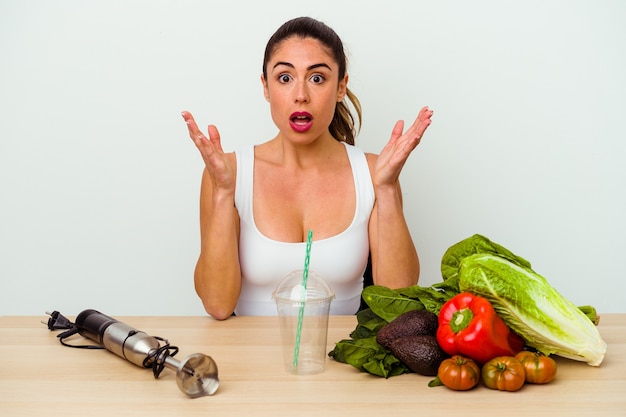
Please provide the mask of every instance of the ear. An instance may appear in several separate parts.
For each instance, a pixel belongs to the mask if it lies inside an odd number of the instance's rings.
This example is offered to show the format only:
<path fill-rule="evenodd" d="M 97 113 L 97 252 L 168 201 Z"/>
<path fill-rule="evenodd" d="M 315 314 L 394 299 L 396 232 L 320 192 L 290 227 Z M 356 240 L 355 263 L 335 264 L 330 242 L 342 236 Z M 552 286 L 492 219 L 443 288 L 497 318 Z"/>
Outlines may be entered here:
<path fill-rule="evenodd" d="M 349 79 L 348 75 L 346 74 L 343 79 L 339 82 L 337 98 L 337 102 L 339 102 L 343 101 L 347 92 L 348 79 Z"/>
<path fill-rule="evenodd" d="M 267 101 L 269 102 L 270 97 L 269 92 L 268 85 L 266 80 L 263 74 L 261 74 L 260 78 L 263 86 L 264 96 L 266 100 Z"/>

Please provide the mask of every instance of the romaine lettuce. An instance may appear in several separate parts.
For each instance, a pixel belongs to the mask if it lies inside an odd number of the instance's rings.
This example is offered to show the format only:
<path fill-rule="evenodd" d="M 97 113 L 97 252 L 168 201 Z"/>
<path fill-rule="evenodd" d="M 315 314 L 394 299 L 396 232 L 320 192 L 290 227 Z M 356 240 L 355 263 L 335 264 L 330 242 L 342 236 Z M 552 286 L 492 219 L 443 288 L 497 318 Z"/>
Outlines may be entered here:
<path fill-rule="evenodd" d="M 587 363 L 593 366 L 599 366 L 605 356 L 607 345 L 602 339 L 594 323 L 575 305 L 563 296 L 542 277 L 531 269 L 529 264 L 512 261 L 504 257 L 491 253 L 478 253 L 461 258 L 458 270 L 460 290 L 480 295 L 490 300 L 497 312 L 512 330 L 524 338 L 527 344 L 546 354 L 553 354 Z"/>

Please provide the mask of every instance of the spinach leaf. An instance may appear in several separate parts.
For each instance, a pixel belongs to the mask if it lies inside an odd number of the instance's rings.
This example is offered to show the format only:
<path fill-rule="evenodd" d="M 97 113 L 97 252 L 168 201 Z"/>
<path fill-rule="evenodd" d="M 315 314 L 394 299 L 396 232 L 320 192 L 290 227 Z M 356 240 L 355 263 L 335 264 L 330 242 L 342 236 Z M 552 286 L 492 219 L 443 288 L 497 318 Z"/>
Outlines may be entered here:
<path fill-rule="evenodd" d="M 438 283 L 433 284 L 432 287 L 437 290 L 442 291 L 450 298 L 451 298 L 460 293 L 459 282 L 459 275 L 455 276 Z"/>
<path fill-rule="evenodd" d="M 421 302 L 425 309 L 439 316 L 439 312 L 444 303 L 450 299 L 453 293 L 447 293 L 442 290 L 440 291 L 431 287 L 426 287 L 412 286 L 397 291 L 402 295 Z"/>
<path fill-rule="evenodd" d="M 345 339 L 338 342 L 333 350 L 328 355 L 338 362 L 349 364 L 361 371 L 386 378 L 411 371 L 388 351 L 377 343 L 374 336 L 371 337 L 362 339 Z"/>
<path fill-rule="evenodd" d="M 372 336 L 376 336 L 377 333 L 387 322 L 383 319 L 375 314 L 370 308 L 359 311 L 357 314 L 357 321 L 358 323 L 356 329 L 350 334 L 350 338 L 355 339 L 368 338 Z"/>
<path fill-rule="evenodd" d="M 424 305 L 418 300 L 404 296 L 398 292 L 386 287 L 377 285 L 371 285 L 363 289 L 362 296 L 363 298 L 374 314 L 389 322 L 401 314 L 412 310 L 423 309 Z"/>

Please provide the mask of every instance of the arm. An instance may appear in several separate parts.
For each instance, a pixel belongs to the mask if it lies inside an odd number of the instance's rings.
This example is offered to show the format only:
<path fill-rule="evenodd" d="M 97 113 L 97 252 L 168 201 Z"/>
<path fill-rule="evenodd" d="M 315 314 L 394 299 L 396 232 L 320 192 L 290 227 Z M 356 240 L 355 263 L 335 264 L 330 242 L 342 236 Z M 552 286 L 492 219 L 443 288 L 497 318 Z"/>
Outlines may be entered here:
<path fill-rule="evenodd" d="M 238 252 L 239 220 L 234 202 L 235 182 L 235 159 L 233 154 L 226 155 L 222 150 L 218 130 L 213 126 L 208 126 L 209 140 L 200 132 L 191 114 L 183 111 L 183 116 L 188 126 L 190 136 L 196 145 L 202 156 L 206 166 L 203 172 L 200 199 L 200 217 L 201 249 L 194 275 L 195 288 L 208 314 L 219 320 L 227 319 L 233 312 L 237 302 L 241 286 L 241 275 Z"/>
<path fill-rule="evenodd" d="M 398 121 L 394 127 L 391 137 L 379 156 L 369 155 L 368 159 L 371 167 L 376 199 L 369 226 L 370 245 L 374 283 L 392 288 L 401 288 L 417 284 L 420 268 L 418 255 L 411 237 L 403 212 L 402 195 L 399 179 L 401 170 L 410 154 L 419 143 L 424 132 L 430 124 L 432 111 L 424 107 L 413 124 L 403 133 L 404 125 L 402 121 Z"/>

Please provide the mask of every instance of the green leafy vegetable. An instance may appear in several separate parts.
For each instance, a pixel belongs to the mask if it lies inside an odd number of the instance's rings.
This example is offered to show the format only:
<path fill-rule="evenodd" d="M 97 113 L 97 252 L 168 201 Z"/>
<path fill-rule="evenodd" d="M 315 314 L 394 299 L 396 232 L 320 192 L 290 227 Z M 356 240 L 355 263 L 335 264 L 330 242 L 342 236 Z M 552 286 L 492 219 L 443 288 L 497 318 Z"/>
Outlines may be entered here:
<path fill-rule="evenodd" d="M 328 354 L 336 361 L 349 364 L 362 371 L 386 378 L 412 371 L 401 362 L 387 349 L 381 346 L 376 340 L 376 334 L 383 326 L 405 312 L 421 309 L 426 309 L 437 314 L 443 304 L 450 298 L 458 293 L 457 279 L 446 283 L 441 283 L 431 287 L 421 287 L 415 286 L 397 290 L 375 285 L 369 286 L 364 289 L 362 295 L 369 308 L 357 313 L 357 326 L 348 339 L 337 342 L 334 349 Z"/>
<path fill-rule="evenodd" d="M 454 295 L 458 294 L 458 286 L 456 291 L 452 291 L 446 292 L 442 290 L 441 291 L 437 290 L 433 287 L 428 288 L 417 286 L 413 286 L 403 289 L 397 290 L 398 293 L 413 300 L 418 300 L 424 309 L 438 315 L 442 305 Z"/>
<path fill-rule="evenodd" d="M 453 295 L 460 292 L 459 275 L 461 264 L 465 258 L 479 254 L 491 254 L 507 260 L 513 264 L 532 271 L 530 262 L 523 258 L 515 254 L 503 246 L 492 241 L 483 235 L 475 234 L 453 245 L 447 249 L 442 258 L 441 265 L 441 272 L 445 282 L 433 285 L 434 288 L 443 289 Z M 595 308 L 591 306 L 578 307 L 596 326 L 599 321 L 599 317 Z"/>
<path fill-rule="evenodd" d="M 369 308 L 357 314 L 357 326 L 348 339 L 340 340 L 328 355 L 338 361 L 349 364 L 362 371 L 386 378 L 408 372 L 409 368 L 376 342 L 376 333 L 386 324 L 405 312 L 418 309 L 425 309 L 438 315 L 442 305 L 448 300 L 463 291 L 468 291 L 489 299 L 501 318 L 531 346 L 547 354 L 554 354 L 598 365 L 603 360 L 606 344 L 600 337 L 596 327 L 599 318 L 596 311 L 592 306 L 576 307 L 561 295 L 540 276 L 532 270 L 530 262 L 483 236 L 476 234 L 450 247 L 442 257 L 441 270 L 444 280 L 429 287 L 414 286 L 395 290 L 375 285 L 364 288 L 362 295 Z"/>
<path fill-rule="evenodd" d="M 586 305 L 588 306 L 580 306 L 578 307 L 593 323 L 596 327 L 599 323 L 600 317 L 597 313 L 597 310 L 592 306 Z"/>
<path fill-rule="evenodd" d="M 370 309 L 361 310 L 357 315 L 357 319 L 358 323 L 356 328 L 350 335 L 350 339 L 345 339 L 337 342 L 335 347 L 328 355 L 338 362 L 349 364 L 362 371 L 386 378 L 411 371 L 386 349 L 377 343 L 376 338 L 377 332 L 388 322 L 378 316 Z"/>
<path fill-rule="evenodd" d="M 373 313 L 389 322 L 404 312 L 425 308 L 419 300 L 415 300 L 408 297 L 404 296 L 399 292 L 383 286 L 372 285 L 365 288 L 362 293 L 362 297 Z"/>
<path fill-rule="evenodd" d="M 479 254 L 493 254 L 508 260 L 517 265 L 530 268 L 531 264 L 525 259 L 514 254 L 504 247 L 479 234 L 476 234 L 453 245 L 447 249 L 442 258 L 441 265 L 441 271 L 444 281 L 458 276 L 460 266 L 463 259 L 470 255 Z"/>
<path fill-rule="evenodd" d="M 522 266 L 505 258 L 491 254 L 474 254 L 462 259 L 459 270 L 459 286 L 461 291 L 467 291 L 487 298 L 501 317 L 511 329 L 524 338 L 527 344 L 546 354 L 553 354 L 599 366 L 603 360 L 607 347 L 594 324 L 583 311 L 563 296 L 542 277 L 527 266 Z"/>
<path fill-rule="evenodd" d="M 387 350 L 380 346 L 374 338 L 356 339 L 346 339 L 337 343 L 335 349 L 329 353 L 329 356 L 340 362 L 349 364 L 362 371 L 386 378 L 404 373 L 411 372 L 408 368 Z"/>

